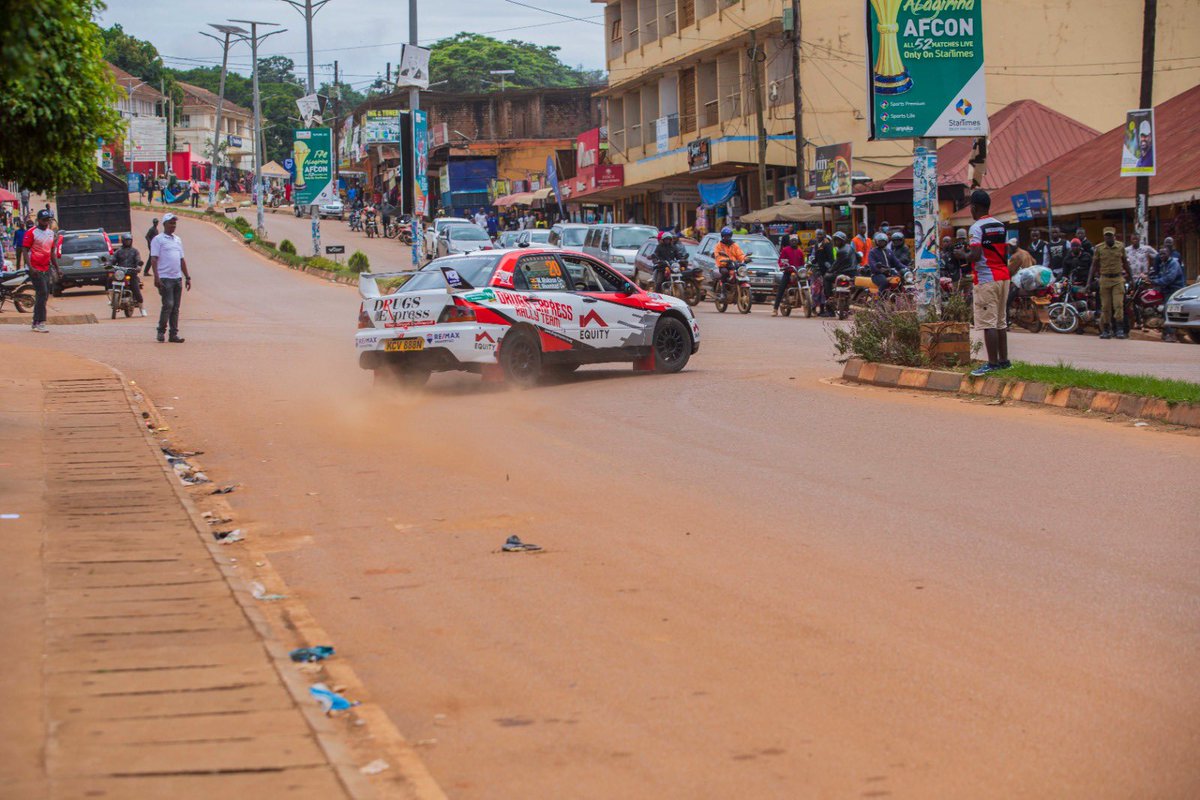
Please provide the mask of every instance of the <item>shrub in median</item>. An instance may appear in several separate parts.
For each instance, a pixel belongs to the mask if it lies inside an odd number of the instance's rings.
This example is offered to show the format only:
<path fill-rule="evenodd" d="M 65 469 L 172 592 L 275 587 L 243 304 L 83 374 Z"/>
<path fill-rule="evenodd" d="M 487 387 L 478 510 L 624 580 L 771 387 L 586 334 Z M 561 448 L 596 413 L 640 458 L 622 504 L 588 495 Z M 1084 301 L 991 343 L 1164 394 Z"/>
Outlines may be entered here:
<path fill-rule="evenodd" d="M 318 256 L 305 259 L 306 266 L 332 272 L 338 272 L 342 270 L 337 263 L 330 259 Z"/>
<path fill-rule="evenodd" d="M 278 246 L 278 250 L 282 253 L 296 255 L 297 251 L 296 246 L 289 239 L 283 239 Z"/>
<path fill-rule="evenodd" d="M 356 250 L 348 260 L 348 267 L 352 272 L 359 273 L 368 271 L 370 267 L 368 257 L 362 251 Z"/>
<path fill-rule="evenodd" d="M 237 230 L 244 234 L 252 231 L 254 229 L 249 222 L 243 217 L 239 215 L 232 220 L 232 223 Z"/>

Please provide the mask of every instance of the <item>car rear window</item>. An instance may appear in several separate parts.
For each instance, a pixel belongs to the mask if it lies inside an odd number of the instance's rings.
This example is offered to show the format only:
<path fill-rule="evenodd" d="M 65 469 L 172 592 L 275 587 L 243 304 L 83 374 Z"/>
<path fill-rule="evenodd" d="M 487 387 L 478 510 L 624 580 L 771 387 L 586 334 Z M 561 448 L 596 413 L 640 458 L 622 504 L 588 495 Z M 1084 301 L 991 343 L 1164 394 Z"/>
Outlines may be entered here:
<path fill-rule="evenodd" d="M 463 280 L 474 287 L 484 286 L 488 283 L 501 257 L 500 252 L 484 255 L 480 254 L 461 257 L 434 259 L 395 291 L 400 292 L 420 291 L 434 289 L 443 289 L 448 286 L 441 270 L 445 267 L 454 269 Z"/>
<path fill-rule="evenodd" d="M 623 249 L 637 248 L 649 238 L 655 237 L 658 232 L 656 228 L 639 226 L 630 228 L 614 228 L 612 234 L 612 247 Z"/>
<path fill-rule="evenodd" d="M 588 231 L 586 228 L 567 228 L 562 231 L 561 236 L 561 245 L 568 247 L 582 247 Z"/>
<path fill-rule="evenodd" d="M 106 237 L 99 233 L 82 233 L 78 234 L 64 234 L 61 251 L 63 255 L 92 254 L 99 252 L 107 253 L 108 247 Z"/>
<path fill-rule="evenodd" d="M 768 241 L 760 239 L 735 239 L 736 242 L 746 255 L 754 257 L 758 261 L 770 260 L 778 258 L 778 254 L 773 245 Z"/>
<path fill-rule="evenodd" d="M 452 227 L 449 232 L 449 238 L 461 241 L 489 241 L 489 238 L 483 230 L 473 225 L 465 225 L 461 226 Z"/>

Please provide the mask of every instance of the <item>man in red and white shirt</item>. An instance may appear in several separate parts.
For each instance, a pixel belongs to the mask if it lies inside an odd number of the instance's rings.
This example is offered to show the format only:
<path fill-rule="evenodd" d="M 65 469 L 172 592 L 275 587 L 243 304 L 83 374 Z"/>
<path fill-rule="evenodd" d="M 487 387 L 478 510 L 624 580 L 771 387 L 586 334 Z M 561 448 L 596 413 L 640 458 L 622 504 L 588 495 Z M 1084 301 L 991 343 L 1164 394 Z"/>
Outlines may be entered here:
<path fill-rule="evenodd" d="M 975 328 L 982 331 L 988 362 L 972 372 L 973 376 L 983 376 L 991 372 L 1011 367 L 1007 350 L 1007 301 L 1011 283 L 1007 255 L 1006 229 L 1002 223 L 990 215 L 990 195 L 982 189 L 975 189 L 970 198 L 972 216 L 975 221 L 968 233 L 969 251 L 968 260 L 972 267 L 974 284 L 973 305 Z"/>
<path fill-rule="evenodd" d="M 30 279 L 35 291 L 32 331 L 46 333 L 46 305 L 51 283 L 51 268 L 57 269 L 57 261 L 56 246 L 59 234 L 50 227 L 55 216 L 48 208 L 37 213 L 37 226 L 26 231 L 23 244 L 30 270 Z"/>

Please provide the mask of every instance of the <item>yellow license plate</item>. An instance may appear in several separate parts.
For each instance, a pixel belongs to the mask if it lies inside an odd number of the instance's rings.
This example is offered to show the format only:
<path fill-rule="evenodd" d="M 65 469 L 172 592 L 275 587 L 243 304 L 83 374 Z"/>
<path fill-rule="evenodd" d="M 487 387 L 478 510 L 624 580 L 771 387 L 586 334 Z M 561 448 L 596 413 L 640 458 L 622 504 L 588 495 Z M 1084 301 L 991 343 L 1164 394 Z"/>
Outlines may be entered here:
<path fill-rule="evenodd" d="M 416 338 L 389 339 L 385 344 L 385 351 L 391 352 L 400 351 L 418 351 L 423 350 L 425 343 L 423 339 Z"/>
<path fill-rule="evenodd" d="M 85 259 L 80 261 L 80 265 L 83 267 L 90 267 L 91 265 L 91 260 Z"/>
<path fill-rule="evenodd" d="M 1050 298 L 1043 296 L 1036 296 L 1032 299 L 1034 303 L 1040 305 L 1048 305 L 1050 302 Z"/>

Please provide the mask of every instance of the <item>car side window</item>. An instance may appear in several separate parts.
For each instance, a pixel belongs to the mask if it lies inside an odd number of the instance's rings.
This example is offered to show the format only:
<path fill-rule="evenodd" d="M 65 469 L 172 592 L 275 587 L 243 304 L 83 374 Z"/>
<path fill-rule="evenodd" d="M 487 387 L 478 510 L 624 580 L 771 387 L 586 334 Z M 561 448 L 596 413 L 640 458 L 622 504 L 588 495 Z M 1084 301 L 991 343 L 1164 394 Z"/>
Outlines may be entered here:
<path fill-rule="evenodd" d="M 568 291 L 573 288 L 562 266 L 552 253 L 522 257 L 517 263 L 513 277 L 514 289 L 526 291 Z"/>
<path fill-rule="evenodd" d="M 612 293 L 624 291 L 629 284 L 624 278 L 614 273 L 602 265 L 592 260 L 568 254 L 559 255 L 573 281 L 575 290 L 582 292 L 608 292 Z"/>

